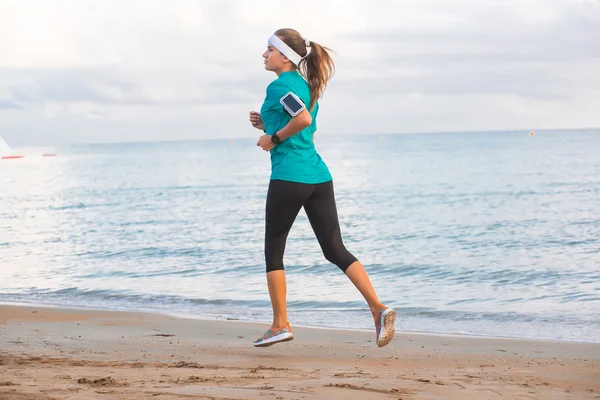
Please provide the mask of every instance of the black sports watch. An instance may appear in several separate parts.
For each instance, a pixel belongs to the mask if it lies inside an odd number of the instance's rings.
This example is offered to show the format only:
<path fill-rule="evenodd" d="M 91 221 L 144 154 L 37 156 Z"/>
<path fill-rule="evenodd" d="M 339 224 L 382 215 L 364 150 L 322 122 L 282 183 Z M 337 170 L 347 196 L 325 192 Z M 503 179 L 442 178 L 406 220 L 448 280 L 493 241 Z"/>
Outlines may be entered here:
<path fill-rule="evenodd" d="M 272 143 L 277 144 L 275 145 L 281 144 L 281 139 L 276 135 L 278 134 L 273 134 L 271 137 L 271 139 Z"/>

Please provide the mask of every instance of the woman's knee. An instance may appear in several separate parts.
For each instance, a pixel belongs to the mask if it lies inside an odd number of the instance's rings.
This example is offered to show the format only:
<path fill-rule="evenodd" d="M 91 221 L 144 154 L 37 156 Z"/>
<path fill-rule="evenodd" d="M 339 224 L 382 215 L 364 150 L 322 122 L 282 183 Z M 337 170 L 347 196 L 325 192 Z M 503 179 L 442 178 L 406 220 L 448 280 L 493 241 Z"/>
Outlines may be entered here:
<path fill-rule="evenodd" d="M 279 270 L 284 270 L 283 257 L 283 251 L 281 251 L 281 246 L 272 246 L 267 243 L 265 247 L 264 256 L 265 254 L 266 271 L 267 273 L 272 271 Z"/>
<path fill-rule="evenodd" d="M 344 273 L 350 265 L 357 261 L 356 257 L 352 254 L 343 246 L 332 248 L 324 250 L 324 255 L 327 260 L 333 264 L 337 265 Z"/>

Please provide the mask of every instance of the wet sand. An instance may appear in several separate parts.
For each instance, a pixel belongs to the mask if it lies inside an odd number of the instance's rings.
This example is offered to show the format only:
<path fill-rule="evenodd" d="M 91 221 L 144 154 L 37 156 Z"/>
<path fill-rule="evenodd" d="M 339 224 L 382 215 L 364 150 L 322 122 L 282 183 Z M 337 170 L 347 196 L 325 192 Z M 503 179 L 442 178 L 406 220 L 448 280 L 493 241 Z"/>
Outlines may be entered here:
<path fill-rule="evenodd" d="M 8 305 L 0 305 L 0 399 L 287 399 L 600 399 L 600 344 L 591 344 L 529 340 L 435 335 L 399 332 L 388 346 L 379 349 L 374 343 L 375 333 L 371 332 L 293 327 L 295 340 L 265 348 L 254 348 L 250 343 L 265 331 L 268 325 L 233 321 L 187 319 L 147 313 L 94 311 Z"/>

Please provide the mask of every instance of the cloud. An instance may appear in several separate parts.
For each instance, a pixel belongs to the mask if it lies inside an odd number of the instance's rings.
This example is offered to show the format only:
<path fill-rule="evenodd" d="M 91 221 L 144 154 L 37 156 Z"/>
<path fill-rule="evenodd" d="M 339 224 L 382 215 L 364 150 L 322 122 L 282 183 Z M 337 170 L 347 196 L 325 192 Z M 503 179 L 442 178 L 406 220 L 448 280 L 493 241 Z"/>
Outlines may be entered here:
<path fill-rule="evenodd" d="M 0 125 L 19 132 L 19 140 L 53 139 L 66 141 L 133 140 L 203 137 L 237 137 L 256 133 L 247 127 L 247 111 L 260 108 L 267 84 L 276 76 L 263 70 L 261 55 L 269 35 L 279 27 L 295 27 L 307 37 L 335 49 L 336 74 L 327 91 L 319 121 L 320 129 L 339 133 L 412 132 L 438 130 L 567 127 L 600 125 L 600 119 L 591 105 L 600 103 L 600 34 L 600 2 L 587 0 L 458 0 L 450 2 L 439 0 L 357 0 L 305 1 L 301 7 L 284 1 L 248 0 L 132 0 L 120 4 L 85 0 L 27 1 L 8 0 L 0 4 Z M 27 125 L 27 134 L 17 127 Z M 43 131 L 61 132 L 44 136 Z"/>
<path fill-rule="evenodd" d="M 136 73 L 111 69 L 65 69 L 18 71 L 0 69 L 0 73 L 7 81 L 11 81 L 11 75 L 25 75 L 29 77 L 20 83 L 8 85 L 6 90 L 12 102 L 20 104 L 24 107 L 58 104 L 91 103 L 110 106 L 119 105 L 157 105 L 164 104 L 171 105 L 221 103 L 232 103 L 249 100 L 256 96 L 257 91 L 264 91 L 263 81 L 255 76 L 243 75 L 233 79 L 224 78 L 207 80 L 203 73 L 181 72 L 174 76 L 166 71 L 160 71 Z"/>
<path fill-rule="evenodd" d="M 406 78 L 400 75 L 396 77 L 392 74 L 379 78 L 361 78 L 345 81 L 337 86 L 342 90 L 351 94 L 368 96 L 419 93 L 425 95 L 455 95 L 459 96 L 474 95 L 512 95 L 543 100 L 560 99 L 567 97 L 568 93 L 563 90 L 570 85 L 570 81 L 545 71 L 541 72 L 472 70 L 449 69 L 445 71 L 433 72 L 426 75 Z"/>
<path fill-rule="evenodd" d="M 472 5 L 460 18 L 454 14 L 444 14 L 446 18 L 438 17 L 439 25 L 431 26 L 425 30 L 421 27 L 406 23 L 407 17 L 401 18 L 391 27 L 380 26 L 362 31 L 344 35 L 347 39 L 357 43 L 367 43 L 371 49 L 371 54 L 377 54 L 378 58 L 390 62 L 403 62 L 425 65 L 435 64 L 442 67 L 448 64 L 465 63 L 504 64 L 553 62 L 566 63 L 585 60 L 596 60 L 600 58 L 600 46 L 595 45 L 600 41 L 600 8 L 593 13 L 582 12 L 581 8 L 562 0 L 552 9 L 528 9 L 526 2 L 517 6 L 507 2 L 502 6 L 490 7 L 483 2 L 483 6 Z"/>
<path fill-rule="evenodd" d="M 16 109 L 20 108 L 18 105 L 10 101 L 0 99 L 0 109 Z"/>
<path fill-rule="evenodd" d="M 600 60 L 600 14 L 597 9 L 587 10 L 576 3 L 545 1 L 505 2 L 500 6 L 484 1 L 479 3 L 467 2 L 443 6 L 439 2 L 423 1 L 418 7 L 415 2 L 388 2 L 382 6 L 396 6 L 398 18 L 392 26 L 386 26 L 385 17 L 379 26 L 345 35 L 346 39 L 356 43 L 358 48 L 366 50 L 370 60 L 377 60 L 378 78 L 368 77 L 368 82 L 374 87 L 364 90 L 388 93 L 392 91 L 406 92 L 472 94 L 511 94 L 541 98 L 563 96 L 565 92 L 589 87 L 588 77 L 596 87 L 600 83 L 593 74 L 582 80 L 580 76 L 567 74 L 585 63 L 597 65 Z M 368 65 L 356 55 L 356 69 L 365 69 Z M 427 4 L 435 10 L 430 18 L 420 12 L 427 9 Z M 372 19 L 384 14 L 380 11 L 371 9 Z M 407 76 L 402 73 L 407 70 L 419 72 Z M 403 4 L 406 12 L 400 12 L 398 4 Z M 425 27 L 419 22 L 429 22 Z"/>

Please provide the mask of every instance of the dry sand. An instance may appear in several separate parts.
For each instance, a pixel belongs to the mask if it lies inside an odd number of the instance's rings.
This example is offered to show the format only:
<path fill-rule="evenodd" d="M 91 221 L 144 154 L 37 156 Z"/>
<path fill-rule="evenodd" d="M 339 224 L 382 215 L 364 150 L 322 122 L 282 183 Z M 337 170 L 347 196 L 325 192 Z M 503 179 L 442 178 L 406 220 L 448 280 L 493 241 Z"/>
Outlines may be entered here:
<path fill-rule="evenodd" d="M 374 332 L 315 329 L 294 327 L 295 340 L 266 348 L 254 348 L 250 343 L 267 329 L 266 324 L 174 318 L 170 316 L 144 313 L 91 311 L 24 306 L 0 305 L 0 399 L 257 399 L 578 399 L 600 399 L 600 345 L 544 341 L 398 333 L 387 347 L 379 348 L 374 344 Z"/>

